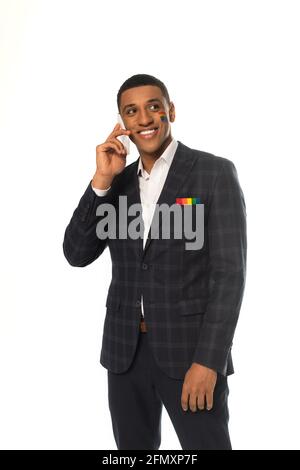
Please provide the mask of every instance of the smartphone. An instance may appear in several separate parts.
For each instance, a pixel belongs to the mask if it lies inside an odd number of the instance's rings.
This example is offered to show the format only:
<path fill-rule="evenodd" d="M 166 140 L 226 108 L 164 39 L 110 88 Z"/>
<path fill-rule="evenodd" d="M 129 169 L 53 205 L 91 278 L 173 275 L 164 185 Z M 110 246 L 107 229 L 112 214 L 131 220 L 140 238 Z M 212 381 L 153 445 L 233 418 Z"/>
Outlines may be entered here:
<path fill-rule="evenodd" d="M 119 135 L 121 136 L 117 136 L 117 138 L 124 146 L 128 155 L 130 152 L 130 140 L 128 136 L 129 135 Z M 126 129 L 125 125 L 121 116 L 119 112 L 117 115 L 117 119 L 120 124 L 122 128 L 122 129 Z"/>

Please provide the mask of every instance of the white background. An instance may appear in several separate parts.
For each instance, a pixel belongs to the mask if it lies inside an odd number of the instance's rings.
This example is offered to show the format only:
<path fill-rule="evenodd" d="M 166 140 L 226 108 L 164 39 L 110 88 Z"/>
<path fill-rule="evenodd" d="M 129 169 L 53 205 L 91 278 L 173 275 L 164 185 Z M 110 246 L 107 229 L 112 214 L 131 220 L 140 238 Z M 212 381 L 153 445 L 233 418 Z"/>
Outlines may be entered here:
<path fill-rule="evenodd" d="M 62 243 L 65 228 L 95 170 L 95 147 L 104 141 L 116 123 L 116 95 L 121 84 L 134 73 L 147 73 L 159 77 L 166 85 L 176 108 L 176 121 L 172 126 L 172 134 L 186 145 L 228 158 L 234 162 L 246 200 L 248 228 L 248 264 L 246 289 L 234 341 L 233 356 L 236 373 L 228 379 L 230 390 L 230 427 L 233 449 L 299 449 L 299 269 L 299 108 L 299 1 L 189 1 L 185 2 L 163 1 L 66 1 L 2 0 L 0 10 L 1 69 L 0 74 L 1 233 L 0 284 L 1 323 L 0 328 L 0 448 L 13 449 L 115 449 L 107 398 L 106 370 L 99 363 L 106 294 L 111 275 L 110 255 L 108 250 L 94 263 L 83 269 L 71 267 L 63 256 Z M 161 449 L 181 449 L 168 415 L 164 409 Z M 128 164 L 139 156 L 132 144 Z"/>

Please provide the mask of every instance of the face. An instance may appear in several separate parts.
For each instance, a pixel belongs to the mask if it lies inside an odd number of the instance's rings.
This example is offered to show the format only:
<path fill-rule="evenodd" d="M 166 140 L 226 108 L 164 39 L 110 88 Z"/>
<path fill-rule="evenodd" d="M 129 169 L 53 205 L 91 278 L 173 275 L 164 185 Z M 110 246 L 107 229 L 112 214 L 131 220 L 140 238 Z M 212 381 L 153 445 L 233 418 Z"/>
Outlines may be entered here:
<path fill-rule="evenodd" d="M 130 138 L 132 142 L 136 145 L 140 153 L 155 154 L 160 150 L 163 151 L 172 140 L 170 123 L 175 120 L 175 108 L 173 102 L 169 106 L 159 87 L 150 85 L 131 88 L 122 93 L 120 103 L 120 112 L 126 128 L 132 131 Z M 148 133 L 144 134 L 140 131 L 155 129 L 153 133 Z"/>

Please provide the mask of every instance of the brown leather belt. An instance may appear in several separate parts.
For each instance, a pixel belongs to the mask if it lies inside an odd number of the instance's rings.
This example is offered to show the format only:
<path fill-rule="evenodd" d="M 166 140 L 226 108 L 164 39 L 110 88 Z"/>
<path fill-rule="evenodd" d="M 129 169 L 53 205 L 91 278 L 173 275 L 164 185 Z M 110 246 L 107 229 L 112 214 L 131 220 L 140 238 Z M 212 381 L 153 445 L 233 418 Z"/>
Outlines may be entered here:
<path fill-rule="evenodd" d="M 143 316 L 141 316 L 140 323 L 140 331 L 144 333 L 147 332 L 147 329 L 145 321 Z"/>

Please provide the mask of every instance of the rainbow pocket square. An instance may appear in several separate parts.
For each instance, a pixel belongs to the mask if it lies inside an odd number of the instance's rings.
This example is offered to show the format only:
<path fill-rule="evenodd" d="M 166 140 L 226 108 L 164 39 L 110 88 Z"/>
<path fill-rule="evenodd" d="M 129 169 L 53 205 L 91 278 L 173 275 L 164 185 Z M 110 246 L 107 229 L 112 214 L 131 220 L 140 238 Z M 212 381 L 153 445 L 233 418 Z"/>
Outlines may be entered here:
<path fill-rule="evenodd" d="M 176 204 L 185 205 L 190 205 L 201 204 L 200 197 L 189 197 L 187 198 L 176 198 Z"/>

